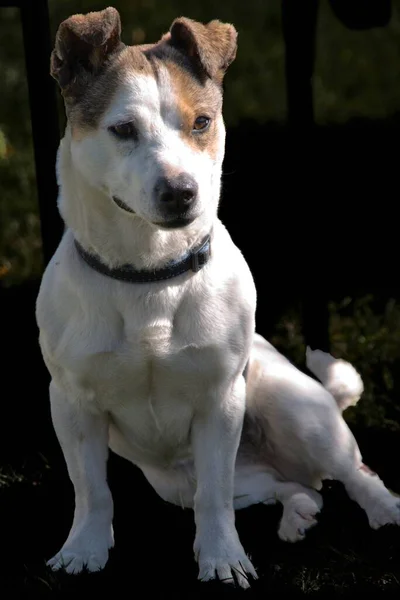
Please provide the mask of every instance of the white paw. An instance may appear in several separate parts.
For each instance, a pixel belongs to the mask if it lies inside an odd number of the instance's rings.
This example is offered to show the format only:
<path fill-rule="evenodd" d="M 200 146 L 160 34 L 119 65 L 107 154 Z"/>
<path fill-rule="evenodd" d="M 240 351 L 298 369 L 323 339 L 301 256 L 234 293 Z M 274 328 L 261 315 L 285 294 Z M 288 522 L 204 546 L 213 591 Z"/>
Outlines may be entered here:
<path fill-rule="evenodd" d="M 316 516 L 320 511 L 322 507 L 322 497 L 315 492 L 311 496 L 304 493 L 299 493 L 295 495 L 284 505 L 284 509 L 278 532 L 279 537 L 283 541 L 292 543 L 303 540 L 307 530 L 313 527 L 317 524 Z"/>
<path fill-rule="evenodd" d="M 56 555 L 47 562 L 47 565 L 55 571 L 63 569 L 70 574 L 77 574 L 81 572 L 85 569 L 90 572 L 100 571 L 104 568 L 108 560 L 109 550 L 114 544 L 112 528 L 110 534 L 101 536 L 99 534 L 93 535 L 93 531 L 83 529 L 79 535 L 70 535 L 63 547 Z"/>
<path fill-rule="evenodd" d="M 78 574 L 85 568 L 90 572 L 101 571 L 105 566 L 108 559 L 108 549 L 103 548 L 103 549 L 93 552 L 89 551 L 64 548 L 46 563 L 55 571 L 63 569 L 70 574 Z"/>
<path fill-rule="evenodd" d="M 194 547 L 195 555 L 199 565 L 199 579 L 202 581 L 209 581 L 218 578 L 221 582 L 228 583 L 233 583 L 236 581 L 239 586 L 246 589 L 250 587 L 249 576 L 256 579 L 257 575 L 252 563 L 246 555 L 237 535 L 236 531 L 227 535 L 214 535 L 213 538 L 207 537 L 207 543 L 201 543 L 201 538 L 197 535 Z"/>
<path fill-rule="evenodd" d="M 371 528 L 377 529 L 385 525 L 393 524 L 400 526 L 400 497 L 393 495 L 387 490 L 386 490 L 384 497 L 376 499 L 374 504 L 366 509 L 367 514 Z"/>

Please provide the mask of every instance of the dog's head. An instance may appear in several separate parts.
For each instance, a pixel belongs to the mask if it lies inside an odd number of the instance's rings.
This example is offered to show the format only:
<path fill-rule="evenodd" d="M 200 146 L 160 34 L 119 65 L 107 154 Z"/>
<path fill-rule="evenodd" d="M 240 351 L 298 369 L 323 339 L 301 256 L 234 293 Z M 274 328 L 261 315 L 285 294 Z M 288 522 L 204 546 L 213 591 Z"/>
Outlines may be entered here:
<path fill-rule="evenodd" d="M 222 82 L 225 72 L 236 56 L 237 34 L 232 25 L 214 21 L 205 25 L 186 18 L 175 19 L 168 33 L 157 43 L 139 46 L 125 46 L 120 40 L 121 28 L 119 13 L 114 9 L 108 8 L 100 12 L 72 16 L 60 25 L 51 59 L 51 73 L 61 87 L 71 132 L 71 153 L 74 166 L 92 186 L 106 192 L 120 208 L 134 213 L 146 221 L 163 228 L 184 227 L 202 215 L 212 203 L 218 205 L 222 161 L 224 153 L 225 132 L 222 114 Z"/>

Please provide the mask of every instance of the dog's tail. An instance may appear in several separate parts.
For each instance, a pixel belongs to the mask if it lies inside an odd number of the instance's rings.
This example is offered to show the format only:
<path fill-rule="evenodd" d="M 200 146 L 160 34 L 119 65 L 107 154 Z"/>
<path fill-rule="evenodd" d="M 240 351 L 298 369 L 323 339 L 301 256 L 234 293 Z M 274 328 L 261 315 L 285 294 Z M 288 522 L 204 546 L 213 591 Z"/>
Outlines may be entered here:
<path fill-rule="evenodd" d="M 316 376 L 335 399 L 339 408 L 343 412 L 348 407 L 357 403 L 364 390 L 363 382 L 359 374 L 351 364 L 341 359 L 336 359 L 331 355 L 320 350 L 312 350 L 307 346 L 306 355 L 306 364 L 308 369 Z"/>

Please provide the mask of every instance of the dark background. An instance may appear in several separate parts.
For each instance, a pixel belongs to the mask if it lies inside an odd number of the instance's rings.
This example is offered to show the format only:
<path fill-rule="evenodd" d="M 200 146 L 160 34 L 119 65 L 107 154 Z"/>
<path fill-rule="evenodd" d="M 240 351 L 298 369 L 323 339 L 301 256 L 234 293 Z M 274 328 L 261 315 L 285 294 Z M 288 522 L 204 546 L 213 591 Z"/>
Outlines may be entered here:
<path fill-rule="evenodd" d="M 365 459 L 392 490 L 400 494 L 400 470 L 397 463 L 400 452 L 400 323 L 397 215 L 400 113 L 400 1 L 358 1 L 290 0 L 210 2 L 143 0 L 132 2 L 120 0 L 112 3 L 121 13 L 125 43 L 155 42 L 179 14 L 205 21 L 215 18 L 233 22 L 239 31 L 239 55 L 226 76 L 225 111 L 227 138 L 220 216 L 249 263 L 258 289 L 257 329 L 302 368 L 306 343 L 328 349 L 353 363 L 363 376 L 366 390 L 358 406 L 344 414 L 355 433 Z M 61 230 L 55 207 L 54 152 L 64 121 L 61 103 L 47 71 L 50 45 L 46 45 L 45 2 L 22 2 L 22 22 L 18 8 L 0 8 L 0 310 L 1 373 L 0 464 L 0 518 L 2 530 L 2 588 L 15 594 L 117 591 L 139 594 L 142 587 L 159 596 L 185 597 L 217 591 L 214 586 L 196 584 L 197 569 L 192 557 L 193 514 L 162 503 L 135 468 L 112 455 L 110 462 L 110 483 L 114 495 L 116 548 L 104 573 L 88 577 L 55 576 L 46 570 L 45 561 L 63 544 L 72 520 L 73 496 L 66 469 L 51 425 L 48 402 L 48 376 L 38 346 L 34 307 L 44 263 L 58 241 Z M 254 507 L 237 514 L 239 533 L 261 576 L 251 596 L 277 592 L 320 594 L 327 590 L 340 594 L 368 591 L 400 591 L 400 536 L 394 528 L 372 533 L 361 510 L 348 500 L 340 485 L 332 483 L 324 487 L 325 506 L 319 524 L 303 543 L 292 546 L 279 541 L 276 533 L 281 507 Z M 50 44 L 60 21 L 74 13 L 102 9 L 107 5 L 89 0 L 49 0 Z"/>

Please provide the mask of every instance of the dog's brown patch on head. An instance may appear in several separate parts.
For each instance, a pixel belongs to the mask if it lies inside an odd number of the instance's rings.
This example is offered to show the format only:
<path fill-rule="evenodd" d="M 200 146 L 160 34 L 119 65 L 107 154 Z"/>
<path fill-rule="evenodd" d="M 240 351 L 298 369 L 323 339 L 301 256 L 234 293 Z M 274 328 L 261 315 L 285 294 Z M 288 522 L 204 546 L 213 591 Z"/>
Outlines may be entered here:
<path fill-rule="evenodd" d="M 184 18 L 175 19 L 170 30 L 158 43 L 132 47 L 125 47 L 120 38 L 121 26 L 119 14 L 114 8 L 108 8 L 103 11 L 73 16 L 61 23 L 57 33 L 55 46 L 51 60 L 51 75 L 57 79 L 65 100 L 67 116 L 72 128 L 72 134 L 75 139 L 80 139 L 96 127 L 128 70 L 156 77 L 161 70 L 160 63 L 168 69 L 177 100 L 177 112 L 179 116 L 179 128 L 186 141 L 197 149 L 205 150 L 215 157 L 218 147 L 218 126 L 222 105 L 222 81 L 227 68 L 235 58 L 237 33 L 233 26 L 215 20 L 206 25 Z M 194 123 L 198 116 L 210 117 L 211 123 L 207 131 L 193 133 Z"/>
<path fill-rule="evenodd" d="M 146 75 L 153 75 L 152 69 L 148 61 L 139 47 L 125 47 L 115 56 L 108 62 L 107 67 L 92 82 L 79 99 L 79 101 L 72 104 L 69 108 L 68 118 L 72 125 L 73 131 L 78 130 L 83 136 L 87 132 L 96 128 L 102 116 L 105 112 L 110 104 L 119 86 L 123 82 L 127 72 L 131 73 L 135 72 Z"/>
<path fill-rule="evenodd" d="M 195 78 L 190 73 L 173 62 L 167 62 L 166 66 L 170 74 L 172 87 L 177 103 L 176 107 L 179 119 L 179 129 L 181 137 L 194 149 L 208 152 L 212 158 L 216 159 L 219 148 L 219 131 L 218 127 L 222 109 L 222 95 L 221 90 L 213 81 L 209 79 L 202 83 Z M 195 122 L 198 117 L 205 117 L 210 119 L 210 125 L 204 130 L 195 131 Z"/>
<path fill-rule="evenodd" d="M 79 97 L 65 102 L 67 115 L 72 131 L 73 138 L 77 140 L 82 139 L 86 134 L 95 129 L 111 101 L 119 81 L 119 71 L 110 65 L 104 72 L 92 80 L 91 85 L 89 85 L 80 93 Z"/>
<path fill-rule="evenodd" d="M 174 21 L 168 34 L 164 35 L 161 41 L 145 52 L 157 72 L 157 61 L 162 62 L 169 72 L 177 103 L 180 132 L 185 141 L 197 150 L 207 151 L 215 160 L 220 147 L 220 136 L 219 129 L 222 107 L 222 81 L 227 69 L 236 56 L 237 40 L 237 32 L 232 25 L 214 21 L 206 25 L 184 18 L 179 18 Z M 195 129 L 195 122 L 198 117 L 210 118 L 210 125 L 204 131 Z"/>

